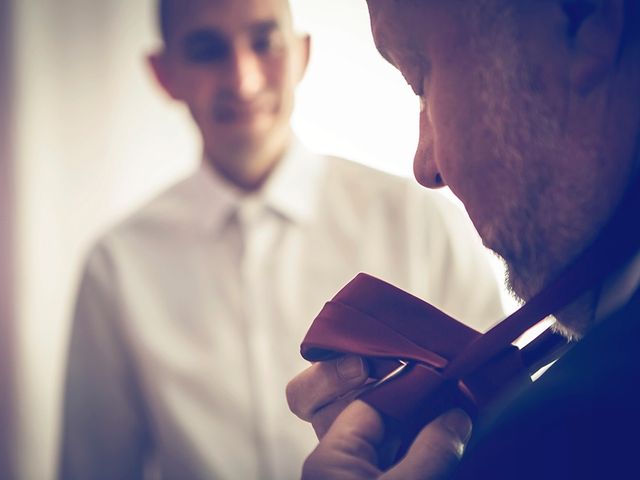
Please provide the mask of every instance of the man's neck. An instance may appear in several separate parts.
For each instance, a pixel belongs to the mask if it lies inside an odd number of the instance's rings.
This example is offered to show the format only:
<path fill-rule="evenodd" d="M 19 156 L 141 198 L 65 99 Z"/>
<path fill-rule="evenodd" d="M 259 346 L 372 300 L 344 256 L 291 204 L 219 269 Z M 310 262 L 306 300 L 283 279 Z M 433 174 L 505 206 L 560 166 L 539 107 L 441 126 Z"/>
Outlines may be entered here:
<path fill-rule="evenodd" d="M 249 193 L 257 191 L 261 188 L 276 166 L 280 158 L 274 158 L 254 166 L 256 167 L 248 170 L 227 168 L 225 164 L 216 163 L 211 161 L 212 166 L 224 179 L 237 188 L 245 192 Z"/>
<path fill-rule="evenodd" d="M 243 152 L 231 159 L 229 155 L 222 159 L 214 154 L 206 154 L 206 160 L 218 173 L 222 177 L 235 187 L 247 193 L 255 192 L 261 188 L 275 169 L 284 156 L 288 147 L 288 143 L 276 148 L 264 149 L 259 152 Z"/>
<path fill-rule="evenodd" d="M 600 264 L 611 266 L 612 260 L 620 251 L 627 252 L 617 259 L 622 262 L 618 264 L 617 268 L 610 269 L 597 285 L 589 290 L 575 301 L 558 312 L 556 316 L 560 324 L 559 329 L 562 333 L 571 338 L 580 338 L 586 334 L 588 330 L 623 306 L 633 295 L 640 285 L 640 254 L 635 219 L 639 200 L 640 178 L 636 172 L 628 187 L 625 197 L 614 213 L 618 217 L 617 224 L 614 231 L 608 230 L 609 245 L 605 251 L 600 253 Z M 623 248 L 615 251 L 616 247 Z"/>

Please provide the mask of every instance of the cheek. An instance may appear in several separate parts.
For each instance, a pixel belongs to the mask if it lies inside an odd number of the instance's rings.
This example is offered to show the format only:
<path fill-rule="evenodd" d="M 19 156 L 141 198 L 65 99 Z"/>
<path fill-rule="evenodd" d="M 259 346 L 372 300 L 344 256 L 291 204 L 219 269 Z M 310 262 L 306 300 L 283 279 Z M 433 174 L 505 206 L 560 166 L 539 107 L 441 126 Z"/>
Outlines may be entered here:
<path fill-rule="evenodd" d="M 290 60 L 288 55 L 275 55 L 277 56 L 264 58 L 261 65 L 262 74 L 265 80 L 265 83 L 268 88 L 273 91 L 284 92 L 292 86 L 292 69 Z"/>
<path fill-rule="evenodd" d="M 469 141 L 473 128 L 470 116 L 469 105 L 465 99 L 469 96 L 446 76 L 434 76 L 430 93 L 432 98 L 429 108 L 432 130 L 433 152 L 439 171 L 455 194 L 465 182 L 465 176 L 461 174 L 468 168 L 469 154 Z"/>
<path fill-rule="evenodd" d="M 482 94 L 478 86 L 467 80 L 470 76 L 458 71 L 458 75 L 444 75 L 433 79 L 431 114 L 433 126 L 433 152 L 439 170 L 444 180 L 451 190 L 464 204 L 477 229 L 483 231 L 499 201 L 499 190 L 496 186 L 491 142 L 483 125 L 483 110 L 478 101 Z"/>
<path fill-rule="evenodd" d="M 266 94 L 270 97 L 273 104 L 274 112 L 281 122 L 288 122 L 294 107 L 295 91 L 298 82 L 298 78 L 289 62 L 283 60 L 276 65 L 272 65 L 268 73 L 267 78 Z"/>
<path fill-rule="evenodd" d="M 182 75 L 181 82 L 183 94 L 183 99 L 192 111 L 200 111 L 209 110 L 218 84 L 216 77 L 215 72 L 209 71 L 205 69 L 196 69 L 194 68 Z"/>

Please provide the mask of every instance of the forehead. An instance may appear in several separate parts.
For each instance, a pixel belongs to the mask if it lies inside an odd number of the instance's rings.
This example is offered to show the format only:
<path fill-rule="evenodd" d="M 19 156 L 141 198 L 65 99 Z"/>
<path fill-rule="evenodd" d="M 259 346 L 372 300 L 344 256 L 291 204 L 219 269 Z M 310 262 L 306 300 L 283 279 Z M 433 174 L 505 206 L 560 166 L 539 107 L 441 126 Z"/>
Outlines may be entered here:
<path fill-rule="evenodd" d="M 288 0 L 171 0 L 171 5 L 168 21 L 173 38 L 178 38 L 191 31 L 201 29 L 213 29 L 226 36 L 232 36 L 250 30 L 257 25 L 268 23 L 284 28 L 290 28 L 291 22 Z"/>
<path fill-rule="evenodd" d="M 460 48 L 467 48 L 489 29 L 493 18 L 499 10 L 497 6 L 500 0 L 368 0 L 372 33 L 377 47 L 384 56 L 388 58 L 403 52 L 418 53 L 424 57 L 443 56 Z"/>
<path fill-rule="evenodd" d="M 384 53 L 390 49 L 398 49 L 411 48 L 421 44 L 423 48 L 425 44 L 451 33 L 461 25 L 456 25 L 456 17 L 461 17 L 455 6 L 461 2 L 457 0 L 367 0 L 372 31 L 377 47 Z"/>

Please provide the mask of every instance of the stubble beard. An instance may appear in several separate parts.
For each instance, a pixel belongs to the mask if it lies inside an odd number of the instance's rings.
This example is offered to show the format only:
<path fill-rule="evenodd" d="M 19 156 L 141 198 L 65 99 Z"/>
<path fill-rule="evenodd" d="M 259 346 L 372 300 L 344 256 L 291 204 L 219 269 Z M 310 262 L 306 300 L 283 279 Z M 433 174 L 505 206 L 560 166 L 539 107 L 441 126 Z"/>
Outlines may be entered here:
<path fill-rule="evenodd" d="M 594 155 L 594 152 L 580 151 L 569 147 L 562 133 L 559 115 L 548 104 L 531 65 L 526 64 L 526 55 L 517 34 L 513 13 L 509 7 L 505 7 L 501 16 L 493 19 L 497 24 L 490 35 L 479 36 L 476 46 L 487 60 L 481 63 L 477 74 L 483 87 L 480 100 L 484 108 L 479 123 L 492 149 L 493 161 L 502 171 L 492 173 L 499 176 L 499 184 L 503 190 L 493 221 L 480 232 L 486 245 L 503 258 L 507 266 L 507 286 L 514 295 L 525 301 L 533 297 L 572 260 L 581 249 L 580 240 L 584 241 L 584 226 L 589 221 L 582 217 L 588 210 L 579 192 L 569 191 L 575 187 L 560 177 L 566 172 L 559 172 L 550 167 L 567 155 Z M 580 308 L 580 314 L 567 323 L 584 323 L 585 311 Z M 589 301 L 584 303 L 592 307 L 593 302 Z"/>
<path fill-rule="evenodd" d="M 528 165 L 525 156 L 531 157 L 536 153 L 530 150 L 525 153 L 523 147 L 541 143 L 541 139 L 534 139 L 534 122 L 543 120 L 539 106 L 526 86 L 525 71 L 516 33 L 512 7 L 503 7 L 500 14 L 491 13 L 487 8 L 474 19 L 477 26 L 485 31 L 485 35 L 477 36 L 473 46 L 477 51 L 475 56 L 479 58 L 477 72 L 480 110 L 479 127 L 488 147 L 486 162 L 491 165 L 487 175 L 492 175 L 491 184 L 497 184 L 501 190 L 492 220 L 484 225 L 479 225 L 480 234 L 486 246 L 503 258 L 507 266 L 507 286 L 519 299 L 526 300 L 542 287 L 548 275 L 549 261 L 546 256 L 539 217 L 540 189 L 543 183 L 535 169 Z M 491 29 L 486 29 L 486 14 L 492 14 Z"/>

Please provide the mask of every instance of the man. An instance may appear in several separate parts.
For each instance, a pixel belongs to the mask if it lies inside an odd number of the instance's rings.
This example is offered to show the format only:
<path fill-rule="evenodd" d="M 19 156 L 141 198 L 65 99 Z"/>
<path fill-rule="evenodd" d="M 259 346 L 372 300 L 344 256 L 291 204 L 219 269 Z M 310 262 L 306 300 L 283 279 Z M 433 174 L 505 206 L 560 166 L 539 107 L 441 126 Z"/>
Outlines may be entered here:
<path fill-rule="evenodd" d="M 309 37 L 295 33 L 286 0 L 168 0 L 160 3 L 164 48 L 150 59 L 156 76 L 170 96 L 188 106 L 202 136 L 204 157 L 200 170 L 160 196 L 101 239 L 89 257 L 79 292 L 73 328 L 66 388 L 62 478 L 136 478 L 159 471 L 161 478 L 285 479 L 298 477 L 304 457 L 313 449 L 313 436 L 289 414 L 284 393 L 287 380 L 304 366 L 297 349 L 311 318 L 341 285 L 362 269 L 404 286 L 481 329 L 502 318 L 492 272 L 457 211 L 439 197 L 412 186 L 411 182 L 338 159 L 309 154 L 292 137 L 289 125 L 294 89 L 304 73 L 309 53 Z M 359 360 L 341 362 L 343 376 L 359 370 Z M 466 295 L 475 283 L 484 286 L 471 295 Z"/>
<path fill-rule="evenodd" d="M 638 231 L 638 199 L 640 155 L 640 3 L 636 0 L 492 0 L 410 1 L 368 0 L 372 30 L 379 52 L 401 71 L 422 102 L 419 144 L 413 169 L 420 184 L 433 189 L 446 184 L 463 201 L 484 243 L 506 260 L 511 288 L 523 300 L 530 300 L 555 278 L 566 278 L 565 267 L 585 261 L 582 252 L 598 238 L 613 238 L 619 243 Z M 422 430 L 405 457 L 386 472 L 377 463 L 387 438 L 379 415 L 362 401 L 354 401 L 337 418 L 305 465 L 305 478 L 500 479 L 637 478 L 637 437 L 640 427 L 636 396 L 640 390 L 640 363 L 636 355 L 640 329 L 640 258 L 636 244 L 624 267 L 600 278 L 577 300 L 556 311 L 560 330 L 579 342 L 531 386 L 503 397 L 477 426 L 460 464 L 456 466 L 471 432 L 471 420 L 459 409 L 444 414 Z M 287 390 L 292 409 L 324 433 L 343 405 L 324 406 L 358 386 L 366 379 L 366 369 L 346 382 L 338 379 L 332 361 L 315 365 L 291 382 Z M 615 248 L 595 256 L 602 266 L 616 255 Z"/>

